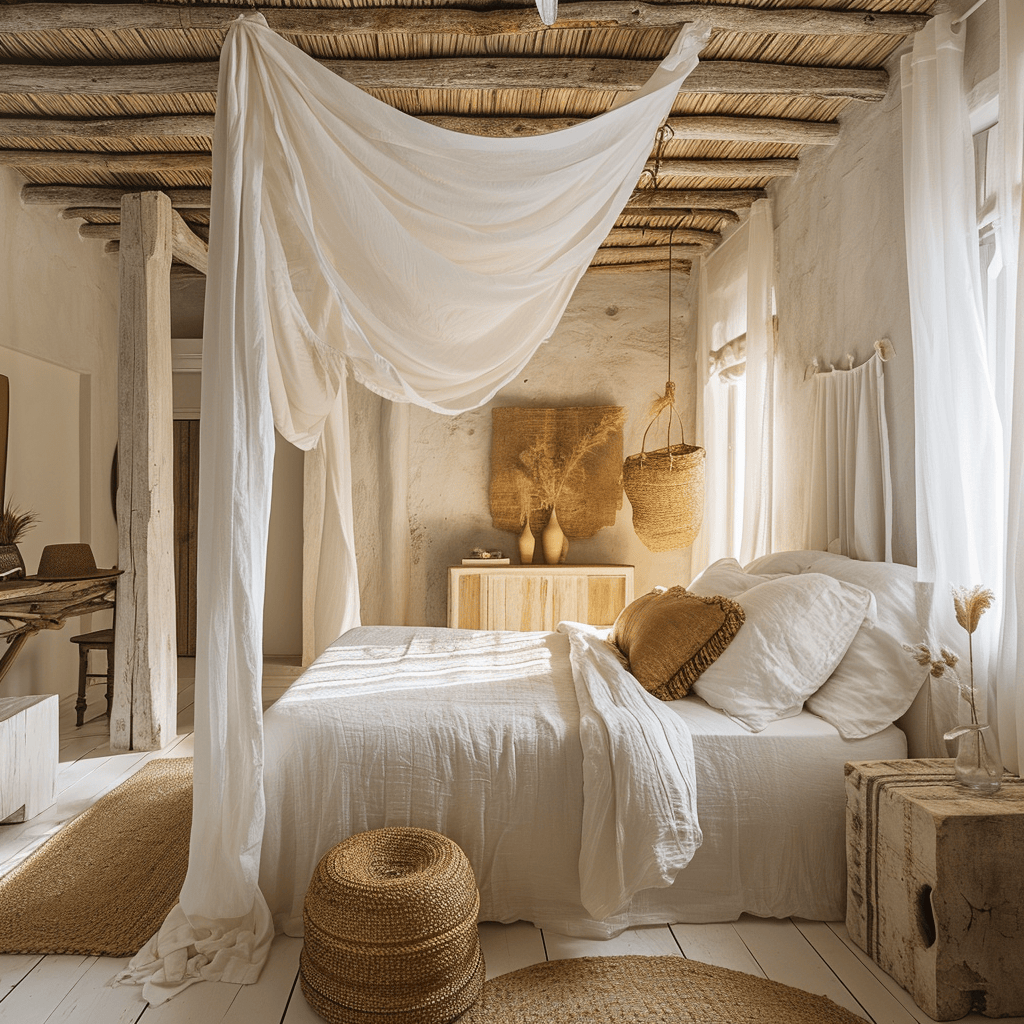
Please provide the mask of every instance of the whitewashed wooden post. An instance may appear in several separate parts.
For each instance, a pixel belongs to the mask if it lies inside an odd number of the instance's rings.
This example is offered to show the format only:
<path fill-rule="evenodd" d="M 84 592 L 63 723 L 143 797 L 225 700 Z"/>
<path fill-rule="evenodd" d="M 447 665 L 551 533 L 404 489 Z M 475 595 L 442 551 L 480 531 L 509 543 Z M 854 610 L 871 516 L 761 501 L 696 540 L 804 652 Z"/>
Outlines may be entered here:
<path fill-rule="evenodd" d="M 172 383 L 170 317 L 170 273 L 172 258 L 172 207 L 168 196 L 158 192 L 124 195 L 121 206 L 118 422 L 119 471 L 117 501 L 120 567 L 125 572 L 118 582 L 115 639 L 115 689 L 111 720 L 111 748 L 118 749 L 155 750 L 167 745 L 176 735 L 177 677 L 173 545 Z"/>

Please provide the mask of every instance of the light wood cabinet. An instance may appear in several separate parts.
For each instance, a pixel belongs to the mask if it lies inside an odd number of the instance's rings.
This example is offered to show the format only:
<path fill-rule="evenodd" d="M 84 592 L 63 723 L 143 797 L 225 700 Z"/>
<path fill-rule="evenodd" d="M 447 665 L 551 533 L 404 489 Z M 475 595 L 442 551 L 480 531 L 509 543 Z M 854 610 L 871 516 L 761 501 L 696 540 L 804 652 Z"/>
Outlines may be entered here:
<path fill-rule="evenodd" d="M 624 565 L 533 565 L 488 567 L 458 566 L 449 568 L 448 607 L 448 625 L 455 628 L 526 631 L 552 630 L 563 620 L 582 622 L 597 626 L 610 626 L 624 606 L 633 600 L 633 567 Z"/>

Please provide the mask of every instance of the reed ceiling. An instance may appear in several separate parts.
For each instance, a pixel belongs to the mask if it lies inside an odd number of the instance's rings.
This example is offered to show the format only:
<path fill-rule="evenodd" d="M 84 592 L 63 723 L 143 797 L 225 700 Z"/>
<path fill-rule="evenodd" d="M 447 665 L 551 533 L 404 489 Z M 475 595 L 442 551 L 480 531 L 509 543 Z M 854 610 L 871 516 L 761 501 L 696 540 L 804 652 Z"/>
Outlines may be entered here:
<path fill-rule="evenodd" d="M 685 82 L 635 191 L 594 261 L 594 268 L 665 269 L 670 235 L 680 269 L 716 245 L 725 226 L 738 220 L 775 178 L 795 175 L 804 147 L 831 147 L 838 141 L 842 112 L 851 104 L 880 102 L 889 86 L 884 64 L 905 39 L 924 24 L 936 0 L 720 0 L 714 3 L 601 1 L 561 2 L 556 25 L 544 27 L 531 0 L 274 0 L 252 4 L 169 0 L 159 3 L 34 3 L 0 0 L 0 159 L 24 176 L 23 201 L 50 204 L 81 223 L 80 232 L 117 250 L 120 198 L 125 191 L 165 190 L 184 221 L 201 240 L 207 237 L 218 55 L 229 23 L 243 11 L 260 10 L 274 30 L 383 102 L 453 130 L 498 136 L 553 131 L 597 114 L 642 85 L 668 50 L 681 23 L 702 18 L 714 27 L 698 67 Z M 196 264 L 194 240 L 178 254 Z"/>

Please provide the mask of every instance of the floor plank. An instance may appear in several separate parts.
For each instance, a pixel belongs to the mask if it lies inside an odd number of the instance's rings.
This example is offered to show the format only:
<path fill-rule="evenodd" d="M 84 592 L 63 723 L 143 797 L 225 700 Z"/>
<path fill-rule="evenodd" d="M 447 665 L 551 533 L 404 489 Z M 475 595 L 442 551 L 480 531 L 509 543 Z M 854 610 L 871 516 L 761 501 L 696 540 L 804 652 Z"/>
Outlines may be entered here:
<path fill-rule="evenodd" d="M 487 921 L 479 926 L 479 935 L 486 968 L 486 978 L 491 978 L 542 962 L 546 959 L 544 941 L 541 930 L 527 922 L 518 922 L 508 926 Z"/>
<path fill-rule="evenodd" d="M 894 994 L 879 984 L 868 968 L 852 952 L 826 923 L 794 920 L 794 924 L 864 1009 L 875 1024 L 918 1024 L 918 1020 Z"/>
<path fill-rule="evenodd" d="M 26 955 L 11 954 L 7 955 L 0 955 L 0 1000 L 6 997 L 37 965 L 42 958 L 40 955 Z"/>
<path fill-rule="evenodd" d="M 299 968 L 299 958 L 303 943 L 301 938 L 279 935 L 273 941 L 268 960 L 262 971 L 258 982 L 254 985 L 242 986 L 223 1018 L 202 1017 L 202 1024 L 279 1024 L 284 1016 L 293 986 L 296 982 Z M 147 1017 L 141 1024 L 149 1024 Z M 299 998 L 303 997 L 296 987 Z"/>
<path fill-rule="evenodd" d="M 127 958 L 94 957 L 88 969 L 83 973 L 52 1014 L 45 1019 L 45 1024 L 136 1024 L 146 1006 L 138 987 L 113 986 L 108 983 L 128 962 Z"/>
<path fill-rule="evenodd" d="M 758 976 L 766 976 L 731 923 L 713 923 L 709 924 L 672 924 L 670 928 L 685 957 L 689 959 Z"/>
<path fill-rule="evenodd" d="M 604 940 L 582 938 L 562 935 L 549 931 L 543 933 L 548 960 L 598 956 L 642 955 L 646 956 L 683 955 L 667 925 L 638 927 L 628 930 L 613 938 Z"/>
<path fill-rule="evenodd" d="M 38 963 L 0 1003 L 0 1024 L 41 1024 L 46 1021 L 95 962 L 97 958 L 81 956 L 51 956 L 43 957 Z"/>
<path fill-rule="evenodd" d="M 768 978 L 807 991 L 825 996 L 854 1013 L 866 1019 L 868 1014 L 797 929 L 791 921 L 760 918 L 743 915 L 735 924 L 736 930 Z"/>
<path fill-rule="evenodd" d="M 881 986 L 896 998 L 918 1024 L 934 1024 L 934 1020 L 916 1005 L 911 995 L 906 991 L 855 944 L 849 934 L 844 922 L 830 923 L 829 928 L 863 965 Z M 974 1024 L 993 1020 L 981 1014 L 972 1012 L 960 1020 Z M 998 1018 L 1002 1024 L 1024 1024 L 1024 1016 Z"/>

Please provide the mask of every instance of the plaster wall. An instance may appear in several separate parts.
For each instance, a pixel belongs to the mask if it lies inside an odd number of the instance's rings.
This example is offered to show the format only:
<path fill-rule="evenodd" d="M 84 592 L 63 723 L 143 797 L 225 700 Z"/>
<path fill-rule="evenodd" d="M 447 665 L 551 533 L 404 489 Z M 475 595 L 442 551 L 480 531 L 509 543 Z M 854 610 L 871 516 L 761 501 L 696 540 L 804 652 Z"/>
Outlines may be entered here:
<path fill-rule="evenodd" d="M 41 520 L 20 545 L 29 572 L 35 572 L 42 548 L 50 543 L 89 542 L 99 565 L 114 565 L 117 559 L 117 537 L 110 496 L 110 473 L 117 432 L 118 267 L 116 259 L 102 255 L 102 243 L 80 239 L 75 221 L 62 221 L 51 207 L 22 207 L 19 196 L 21 181 L 13 171 L 0 168 L 0 317 L 5 329 L 0 344 L 0 372 L 10 377 L 11 411 L 6 496 L 20 507 L 36 510 Z M 77 651 L 69 636 L 109 624 L 109 615 L 71 619 L 61 631 L 44 631 L 29 640 L 0 686 L 0 696 L 46 693 L 69 694 L 77 689 Z"/>
<path fill-rule="evenodd" d="M 775 550 L 803 548 L 804 510 L 807 492 L 805 453 L 812 433 L 813 382 L 805 377 L 813 358 L 822 366 L 845 366 L 848 353 L 858 366 L 872 355 L 875 340 L 888 337 L 896 354 L 884 369 L 894 508 L 893 557 L 897 562 L 916 563 L 913 372 L 903 208 L 901 112 L 898 60 L 890 62 L 890 91 L 881 103 L 851 105 L 844 114 L 838 146 L 803 149 L 797 175 L 773 188 L 776 235 L 779 334 L 777 372 L 776 500 Z"/>
<path fill-rule="evenodd" d="M 492 409 L 498 406 L 547 407 L 618 405 L 626 408 L 624 454 L 639 451 L 650 401 L 663 391 L 667 373 L 667 274 L 590 272 L 581 280 L 556 331 L 516 379 L 505 387 L 488 406 L 454 417 L 446 417 L 414 407 L 410 416 L 409 514 L 412 544 L 409 621 L 414 624 L 445 625 L 447 621 L 447 570 L 475 547 L 501 548 L 518 561 L 515 534 L 493 529 L 489 508 L 489 494 Z M 378 622 L 382 593 L 392 583 L 379 577 L 374 435 L 379 400 L 365 393 L 353 394 L 354 486 L 363 622 Z M 624 497 L 615 524 L 589 539 L 571 540 L 567 562 L 633 564 L 638 595 L 657 585 L 685 584 L 690 578 L 689 551 L 652 554 L 640 543 L 632 528 L 630 501 Z M 688 440 L 693 438 L 694 409 L 696 280 L 673 275 L 673 372 Z"/>

